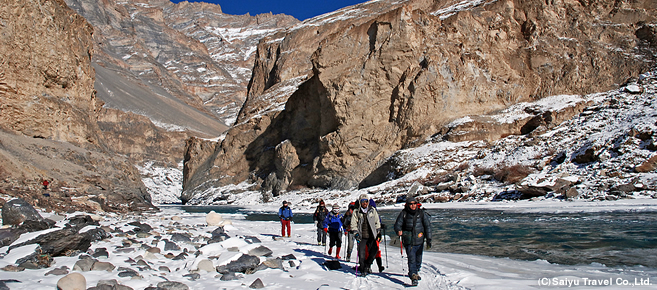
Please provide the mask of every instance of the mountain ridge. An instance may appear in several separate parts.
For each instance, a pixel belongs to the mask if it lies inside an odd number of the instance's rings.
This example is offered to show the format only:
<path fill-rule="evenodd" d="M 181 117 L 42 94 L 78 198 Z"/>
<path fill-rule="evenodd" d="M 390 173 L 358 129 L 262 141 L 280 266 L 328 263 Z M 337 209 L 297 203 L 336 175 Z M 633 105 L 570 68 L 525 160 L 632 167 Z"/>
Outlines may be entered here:
<path fill-rule="evenodd" d="M 654 33 L 655 7 L 651 2 L 602 1 L 591 3 L 560 1 L 489 1 L 445 2 L 419 1 L 372 1 L 309 20 L 261 42 L 247 99 L 234 127 L 230 129 L 222 143 L 202 145 L 189 143 L 187 156 L 195 155 L 195 160 L 185 158 L 183 202 L 211 188 L 248 181 L 276 195 L 291 187 L 310 187 L 346 189 L 355 187 L 399 149 L 416 146 L 427 137 L 441 132 L 448 123 L 463 116 L 487 113 L 503 109 L 518 102 L 533 100 L 556 94 L 584 94 L 616 88 L 631 78 L 649 70 L 655 63 L 654 45 L 649 41 Z M 298 79 L 302 80 L 297 89 L 283 90 Z M 365 12 L 385 7 L 370 15 Z M 324 22 L 325 26 L 312 26 L 316 22 Z M 645 36 L 637 31 L 653 31 Z"/>

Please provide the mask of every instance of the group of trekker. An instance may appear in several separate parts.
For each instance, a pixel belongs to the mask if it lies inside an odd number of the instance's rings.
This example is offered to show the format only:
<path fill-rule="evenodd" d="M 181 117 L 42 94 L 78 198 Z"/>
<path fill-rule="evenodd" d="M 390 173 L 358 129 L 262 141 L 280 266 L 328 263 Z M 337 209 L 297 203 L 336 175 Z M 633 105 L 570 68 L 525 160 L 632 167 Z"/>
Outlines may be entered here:
<path fill-rule="evenodd" d="M 324 201 L 321 199 L 313 215 L 313 219 L 317 228 L 317 241 L 318 245 L 326 246 L 326 239 L 329 238 L 328 254 L 332 255 L 333 247 L 336 246 L 335 258 L 339 260 L 342 247 L 342 235 L 346 234 L 347 247 L 344 259 L 349 263 L 355 240 L 357 245 L 358 275 L 364 277 L 371 273 L 371 267 L 375 260 L 380 273 L 385 269 L 382 262 L 379 244 L 383 236 L 382 231 L 385 227 L 380 218 L 374 200 L 369 198 L 366 194 L 361 194 L 358 200 L 349 204 L 348 208 L 344 215 L 339 212 L 341 207 L 335 203 L 329 212 Z M 408 258 L 408 276 L 411 280 L 412 285 L 418 285 L 419 273 L 422 262 L 423 249 L 426 241 L 427 248 L 431 248 L 431 229 L 429 216 L 421 207 L 414 197 L 408 197 L 404 208 L 398 215 L 394 225 L 394 231 L 399 237 L 402 248 L 406 251 Z M 282 225 L 282 236 L 290 237 L 290 221 L 294 215 L 285 200 L 282 207 L 278 210 Z M 284 234 L 287 228 L 287 235 Z"/>

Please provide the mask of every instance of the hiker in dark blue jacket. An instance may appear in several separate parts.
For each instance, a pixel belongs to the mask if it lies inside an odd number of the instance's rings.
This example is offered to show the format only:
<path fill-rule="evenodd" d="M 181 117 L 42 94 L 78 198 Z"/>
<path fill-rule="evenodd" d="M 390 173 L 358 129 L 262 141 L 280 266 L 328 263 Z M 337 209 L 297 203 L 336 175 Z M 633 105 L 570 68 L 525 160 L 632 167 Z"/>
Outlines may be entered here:
<path fill-rule="evenodd" d="M 336 253 L 336 259 L 340 259 L 340 253 L 342 242 L 342 234 L 344 231 L 344 227 L 342 221 L 343 216 L 339 212 L 339 204 L 334 204 L 330 213 L 326 217 L 323 223 L 324 232 L 327 232 L 329 235 L 329 247 L 328 254 L 331 255 L 332 253 L 332 248 L 334 245 L 337 246 Z"/>
<path fill-rule="evenodd" d="M 282 226 L 281 235 L 283 237 L 285 237 L 285 230 L 287 227 L 287 237 L 290 237 L 291 233 L 291 221 L 293 217 L 293 215 L 292 211 L 288 205 L 288 201 L 283 201 L 283 206 L 279 209 L 279 213 L 278 214 L 281 221 Z"/>

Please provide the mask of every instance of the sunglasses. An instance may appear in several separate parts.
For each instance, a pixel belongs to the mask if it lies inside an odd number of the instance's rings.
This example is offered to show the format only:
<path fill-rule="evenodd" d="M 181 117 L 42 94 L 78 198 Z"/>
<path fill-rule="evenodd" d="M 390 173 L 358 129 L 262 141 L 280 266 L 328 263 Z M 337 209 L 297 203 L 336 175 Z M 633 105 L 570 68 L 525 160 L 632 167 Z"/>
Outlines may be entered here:
<path fill-rule="evenodd" d="M 360 202 L 362 203 L 369 202 L 369 200 L 367 199 L 361 199 Z"/>
<path fill-rule="evenodd" d="M 412 202 L 410 203 L 408 204 L 410 205 L 417 205 L 417 202 Z"/>

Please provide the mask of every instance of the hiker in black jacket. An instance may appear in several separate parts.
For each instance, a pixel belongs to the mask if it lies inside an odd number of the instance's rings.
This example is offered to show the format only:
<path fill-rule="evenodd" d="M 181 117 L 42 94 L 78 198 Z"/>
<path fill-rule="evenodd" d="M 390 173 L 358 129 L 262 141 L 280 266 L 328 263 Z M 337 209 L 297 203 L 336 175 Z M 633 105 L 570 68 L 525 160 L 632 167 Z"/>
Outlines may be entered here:
<path fill-rule="evenodd" d="M 422 263 L 423 248 L 425 239 L 427 243 L 427 249 L 431 248 L 431 226 L 428 214 L 419 206 L 414 197 L 409 197 L 404 208 L 397 218 L 394 227 L 404 246 L 408 257 L 408 264 L 409 270 L 408 275 L 411 280 L 412 285 L 416 286 L 421 278 L 418 274 Z"/>
<path fill-rule="evenodd" d="M 326 208 L 325 203 L 321 198 L 319 204 L 316 209 L 313 215 L 313 220 L 317 228 L 317 239 L 318 245 L 322 245 L 322 246 L 326 244 L 327 233 L 323 229 L 323 223 L 326 217 L 329 213 L 328 209 Z"/>

